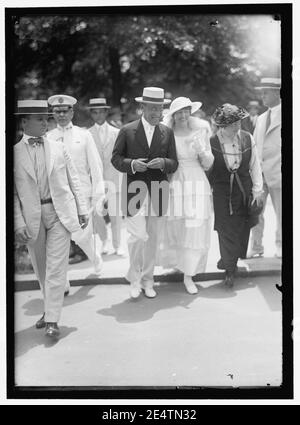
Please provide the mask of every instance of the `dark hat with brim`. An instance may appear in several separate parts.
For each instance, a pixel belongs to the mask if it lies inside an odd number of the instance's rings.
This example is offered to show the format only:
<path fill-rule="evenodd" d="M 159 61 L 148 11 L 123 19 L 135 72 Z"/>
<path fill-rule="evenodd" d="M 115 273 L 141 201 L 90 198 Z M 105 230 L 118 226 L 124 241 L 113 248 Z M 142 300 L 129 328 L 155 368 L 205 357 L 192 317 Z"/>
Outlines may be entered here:
<path fill-rule="evenodd" d="M 50 115 L 49 111 L 48 110 L 48 105 L 47 100 L 18 100 L 17 105 L 17 112 L 13 113 L 16 115 L 33 115 L 31 114 L 38 115 L 42 114 L 45 115 Z"/>
<path fill-rule="evenodd" d="M 220 106 L 222 107 L 217 107 L 212 117 L 216 125 L 220 127 L 225 127 L 235 122 L 243 119 L 249 116 L 249 113 L 243 108 L 241 107 L 227 103 Z"/>
<path fill-rule="evenodd" d="M 271 78 L 267 77 L 269 78 L 262 78 L 260 84 L 260 85 L 255 87 L 256 90 L 269 89 L 280 89 L 281 87 L 281 78 Z"/>

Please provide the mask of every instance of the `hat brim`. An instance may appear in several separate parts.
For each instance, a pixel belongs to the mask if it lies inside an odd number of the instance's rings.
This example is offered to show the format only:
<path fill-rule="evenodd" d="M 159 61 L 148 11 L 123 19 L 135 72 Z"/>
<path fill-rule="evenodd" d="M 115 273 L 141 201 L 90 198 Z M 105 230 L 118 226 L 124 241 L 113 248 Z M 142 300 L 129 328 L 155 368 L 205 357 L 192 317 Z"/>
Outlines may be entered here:
<path fill-rule="evenodd" d="M 53 115 L 53 113 L 51 112 L 15 112 L 14 115 Z"/>
<path fill-rule="evenodd" d="M 144 98 L 140 97 L 136 97 L 135 100 L 136 102 L 141 103 L 150 104 L 165 105 L 171 103 L 171 100 L 169 99 L 165 99 L 161 102 L 151 101 L 146 101 L 142 99 Z"/>
<path fill-rule="evenodd" d="M 202 102 L 193 102 L 189 105 L 184 105 L 179 106 L 175 109 L 173 111 L 169 111 L 168 114 L 165 115 L 169 117 L 171 116 L 175 113 L 179 111 L 184 108 L 190 107 L 191 109 L 191 115 L 201 108 L 202 104 Z"/>
<path fill-rule="evenodd" d="M 109 109 L 112 107 L 110 106 L 106 106 L 102 105 L 104 106 L 87 106 L 87 109 Z"/>
<path fill-rule="evenodd" d="M 257 86 L 256 85 L 255 90 L 270 89 L 279 90 L 281 89 L 281 86 Z"/>

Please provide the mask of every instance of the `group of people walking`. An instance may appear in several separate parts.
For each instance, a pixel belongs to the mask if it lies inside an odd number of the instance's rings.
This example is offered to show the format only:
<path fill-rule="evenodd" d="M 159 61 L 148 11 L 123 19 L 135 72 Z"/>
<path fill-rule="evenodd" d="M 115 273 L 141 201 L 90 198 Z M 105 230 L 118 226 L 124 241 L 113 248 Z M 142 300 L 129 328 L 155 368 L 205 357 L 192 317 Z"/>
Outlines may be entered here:
<path fill-rule="evenodd" d="M 107 102 L 104 98 L 89 99 L 89 108 L 95 123 L 88 131 L 73 125 L 72 121 L 76 99 L 67 95 L 55 95 L 46 100 L 19 100 L 17 113 L 20 117 L 23 130 L 23 138 L 14 146 L 15 226 L 16 240 L 27 245 L 44 298 L 44 313 L 36 324 L 36 328 L 46 328 L 46 336 L 59 337 L 58 323 L 62 309 L 64 293 L 68 288 L 67 269 L 70 238 L 80 246 L 94 265 L 96 274 L 100 275 L 102 266 L 101 251 L 97 240 L 105 223 L 103 219 L 103 204 L 107 202 L 112 227 L 114 248 L 117 253 L 121 251 L 120 233 L 122 216 L 125 216 L 128 235 L 129 267 L 126 277 L 130 284 L 130 296 L 135 299 L 143 292 L 147 298 L 155 298 L 153 273 L 156 265 L 179 270 L 184 274 L 184 285 L 188 294 L 196 294 L 198 289 L 193 280 L 194 275 L 205 271 L 210 243 L 213 215 L 219 239 L 220 257 L 217 267 L 225 271 L 224 286 L 233 287 L 238 258 L 246 258 L 250 229 L 254 226 L 249 256 L 263 255 L 262 240 L 263 222 L 260 216 L 269 192 L 277 217 L 277 256 L 281 256 L 281 206 L 278 199 L 281 195 L 280 118 L 280 79 L 264 78 L 259 88 L 263 93 L 263 100 L 271 92 L 268 112 L 259 116 L 255 125 L 257 136 L 241 129 L 241 122 L 250 115 L 243 107 L 226 103 L 216 109 L 213 115 L 216 130 L 213 135 L 207 122 L 192 115 L 202 106 L 201 102 L 192 102 L 188 97 L 179 97 L 172 101 L 164 98 L 164 90 L 156 87 L 145 87 L 142 96 L 135 98 L 142 110 L 141 118 L 123 126 L 120 130 L 106 123 Z M 47 133 L 48 104 L 58 126 Z M 278 173 L 277 179 L 271 176 L 273 170 Z M 170 106 L 163 115 L 165 105 Z M 276 151 L 273 159 L 269 156 Z"/>

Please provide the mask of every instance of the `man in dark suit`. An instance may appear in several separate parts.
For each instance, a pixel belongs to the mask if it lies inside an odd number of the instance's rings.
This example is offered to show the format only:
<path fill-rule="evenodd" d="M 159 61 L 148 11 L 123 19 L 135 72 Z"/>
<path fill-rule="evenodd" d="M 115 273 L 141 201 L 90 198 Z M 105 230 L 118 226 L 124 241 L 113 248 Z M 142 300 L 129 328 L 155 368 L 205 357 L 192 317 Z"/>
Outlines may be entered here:
<path fill-rule="evenodd" d="M 130 123 L 121 128 L 112 153 L 112 163 L 116 169 L 125 174 L 122 184 L 122 207 L 123 213 L 127 218 L 127 229 L 130 235 L 128 242 L 130 265 L 127 275 L 127 279 L 130 283 L 130 293 L 132 298 L 138 298 L 142 288 L 148 298 L 152 298 L 156 296 L 153 286 L 153 276 L 157 246 L 157 239 L 162 223 L 161 217 L 166 214 L 168 209 L 169 187 L 167 174 L 174 173 L 178 166 L 174 135 L 172 130 L 159 122 L 163 111 L 163 105 L 171 101 L 164 99 L 164 90 L 156 87 L 148 87 L 143 89 L 143 96 L 134 99 L 142 105 L 142 118 Z"/>
<path fill-rule="evenodd" d="M 254 100 L 249 102 L 247 106 L 247 111 L 249 112 L 249 116 L 245 118 L 242 122 L 241 126 L 242 130 L 247 131 L 252 134 L 254 133 L 256 122 L 260 112 L 260 106 L 258 101 Z"/>

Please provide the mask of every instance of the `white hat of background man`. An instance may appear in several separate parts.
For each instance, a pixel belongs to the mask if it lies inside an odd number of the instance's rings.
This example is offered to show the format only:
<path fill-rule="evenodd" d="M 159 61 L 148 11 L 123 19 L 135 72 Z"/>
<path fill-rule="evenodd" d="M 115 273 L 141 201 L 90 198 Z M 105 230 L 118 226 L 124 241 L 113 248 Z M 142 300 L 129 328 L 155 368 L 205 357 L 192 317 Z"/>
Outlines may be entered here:
<path fill-rule="evenodd" d="M 14 113 L 15 115 L 40 114 L 49 114 L 48 109 L 48 104 L 47 100 L 18 100 L 17 105 L 18 110 Z"/>
<path fill-rule="evenodd" d="M 264 77 L 266 78 L 261 78 L 260 85 L 254 88 L 259 90 L 264 89 L 270 89 L 268 88 L 275 89 L 280 89 L 281 87 L 281 78 L 276 78 Z"/>
<path fill-rule="evenodd" d="M 191 114 L 192 114 L 198 110 L 202 106 L 202 102 L 192 102 L 189 98 L 185 97 L 179 97 L 174 99 L 170 106 L 168 114 L 169 116 L 174 114 L 176 112 L 184 108 L 190 107 L 191 109 Z"/>
<path fill-rule="evenodd" d="M 143 90 L 143 96 L 141 97 L 136 97 L 135 100 L 140 103 L 161 104 L 168 104 L 172 101 L 169 99 L 164 99 L 164 89 L 156 87 L 145 87 Z"/>
<path fill-rule="evenodd" d="M 49 97 L 48 100 L 49 105 L 53 107 L 56 106 L 67 106 L 72 107 L 77 103 L 77 99 L 74 98 L 74 97 L 67 95 L 62 94 L 60 95 L 54 95 Z"/>
<path fill-rule="evenodd" d="M 90 109 L 101 108 L 105 108 L 110 109 L 111 107 L 107 105 L 107 101 L 106 98 L 93 98 L 89 100 L 89 104 L 88 108 Z"/>

